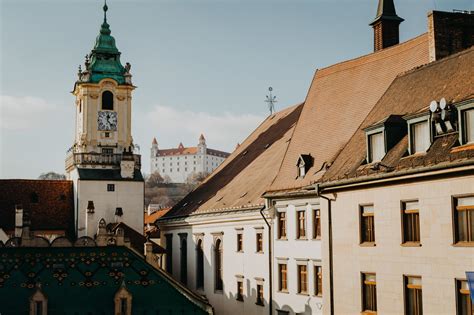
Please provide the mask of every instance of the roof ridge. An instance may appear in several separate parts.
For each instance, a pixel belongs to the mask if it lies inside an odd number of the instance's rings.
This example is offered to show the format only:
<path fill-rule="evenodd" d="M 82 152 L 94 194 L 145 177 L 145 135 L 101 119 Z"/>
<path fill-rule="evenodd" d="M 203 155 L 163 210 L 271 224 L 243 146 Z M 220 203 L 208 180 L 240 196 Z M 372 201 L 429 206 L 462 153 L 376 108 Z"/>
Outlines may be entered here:
<path fill-rule="evenodd" d="M 399 48 L 405 46 L 406 46 L 410 43 L 420 40 L 429 33 L 423 33 L 418 36 L 396 45 L 386 48 L 382 50 L 363 55 L 352 59 L 347 60 L 337 63 L 331 65 L 323 68 L 319 68 L 319 73 L 323 72 L 320 77 L 324 77 L 343 71 L 357 67 L 384 59 L 392 57 L 419 46 L 423 44 L 428 40 L 427 38 L 414 46 L 408 47 L 404 49 Z M 330 72 L 329 71 L 333 68 L 335 68 L 338 66 L 343 66 L 354 62 L 359 60 L 373 56 L 380 56 L 389 52 L 394 52 L 387 56 L 376 58 L 378 59 L 367 61 L 362 64 L 358 64 L 351 67 L 350 66 L 343 69 L 338 70 Z M 396 48 L 401 50 L 395 52 Z M 330 73 L 325 74 L 324 72 L 329 72 Z"/>

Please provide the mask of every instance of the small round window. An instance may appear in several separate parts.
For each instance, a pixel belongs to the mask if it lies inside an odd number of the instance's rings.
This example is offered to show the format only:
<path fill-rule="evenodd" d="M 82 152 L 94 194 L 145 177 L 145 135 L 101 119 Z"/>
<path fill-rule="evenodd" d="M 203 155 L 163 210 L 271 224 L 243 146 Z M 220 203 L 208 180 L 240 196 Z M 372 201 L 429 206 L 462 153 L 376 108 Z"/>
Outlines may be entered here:
<path fill-rule="evenodd" d="M 102 94 L 102 110 L 113 110 L 114 108 L 114 103 L 113 105 L 114 99 L 114 97 L 112 92 L 108 91 L 104 91 Z"/>

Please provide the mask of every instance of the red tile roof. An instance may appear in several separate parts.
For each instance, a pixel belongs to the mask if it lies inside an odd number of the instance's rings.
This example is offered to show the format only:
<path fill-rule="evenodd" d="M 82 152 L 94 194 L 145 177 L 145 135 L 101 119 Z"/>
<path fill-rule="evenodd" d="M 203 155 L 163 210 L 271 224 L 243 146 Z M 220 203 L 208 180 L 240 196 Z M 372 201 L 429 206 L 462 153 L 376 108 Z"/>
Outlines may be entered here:
<path fill-rule="evenodd" d="M 324 167 L 325 163 L 332 162 L 348 140 L 354 133 L 397 75 L 429 62 L 428 36 L 425 34 L 401 44 L 358 58 L 337 64 L 323 69 L 317 70 L 307 96 L 300 118 L 297 123 L 292 139 L 282 164 L 281 169 L 269 191 L 289 190 L 305 186 L 318 180 L 321 176 L 320 170 Z M 295 164 L 300 154 L 310 154 L 314 159 L 314 165 L 304 178 L 298 178 Z"/>
<path fill-rule="evenodd" d="M 161 209 L 160 209 L 156 211 L 149 215 L 146 212 L 144 222 L 146 224 L 152 224 L 158 219 L 167 213 L 171 208 L 169 207 Z"/>
<path fill-rule="evenodd" d="M 68 237 L 73 238 L 75 234 L 74 223 L 74 205 L 73 182 L 66 180 L 0 180 L 0 227 L 6 231 L 13 232 L 15 227 L 15 205 L 21 204 L 25 210 L 30 212 L 31 222 L 31 230 L 42 231 L 64 231 Z"/>

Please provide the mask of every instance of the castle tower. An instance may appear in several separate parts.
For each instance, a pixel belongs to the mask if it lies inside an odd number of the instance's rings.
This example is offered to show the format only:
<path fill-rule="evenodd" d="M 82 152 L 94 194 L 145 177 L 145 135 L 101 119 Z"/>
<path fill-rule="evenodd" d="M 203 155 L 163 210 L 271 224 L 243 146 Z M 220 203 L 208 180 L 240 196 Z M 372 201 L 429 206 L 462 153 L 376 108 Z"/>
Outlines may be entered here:
<path fill-rule="evenodd" d="M 76 110 L 74 144 L 68 151 L 66 159 L 66 175 L 75 182 L 77 220 L 76 224 L 78 236 L 92 236 L 95 232 L 87 228 L 86 222 L 95 227 L 100 219 L 104 218 L 107 222 L 113 222 L 116 208 L 123 209 L 122 221 L 139 231 L 143 230 L 143 178 L 141 172 L 140 154 L 134 154 L 134 146 L 131 130 L 132 92 L 135 88 L 131 83 L 130 64 L 122 65 L 120 59 L 121 54 L 117 48 L 107 20 L 108 6 L 103 4 L 104 19 L 92 50 L 85 58 L 84 70 L 79 66 L 78 76 L 73 92 Z M 95 204 L 94 212 L 86 211 L 89 200 Z"/>
<path fill-rule="evenodd" d="M 207 149 L 206 140 L 203 134 L 201 134 L 199 138 L 198 146 L 200 155 L 201 154 L 205 154 Z"/>
<path fill-rule="evenodd" d="M 399 43 L 399 24 L 405 20 L 401 18 L 396 14 L 395 4 L 393 0 L 379 0 L 378 8 L 376 17 L 372 23 L 370 23 L 374 30 L 374 51 L 376 51 L 395 45 Z"/>

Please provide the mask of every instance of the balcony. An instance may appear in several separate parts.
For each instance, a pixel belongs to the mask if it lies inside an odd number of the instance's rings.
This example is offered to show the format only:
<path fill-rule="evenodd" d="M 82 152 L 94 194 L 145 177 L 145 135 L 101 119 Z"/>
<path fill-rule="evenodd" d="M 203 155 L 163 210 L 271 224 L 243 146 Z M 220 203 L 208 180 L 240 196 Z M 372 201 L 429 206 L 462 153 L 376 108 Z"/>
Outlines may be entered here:
<path fill-rule="evenodd" d="M 122 160 L 122 154 L 114 154 L 92 153 L 78 153 L 68 152 L 68 154 L 65 162 L 66 166 L 66 170 L 70 169 L 74 166 L 99 166 L 120 167 L 120 163 Z M 141 169 L 141 155 L 137 154 L 133 154 L 133 158 L 135 162 L 135 169 Z"/>

